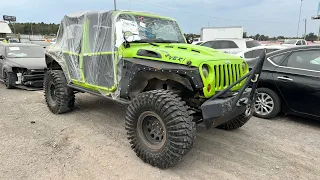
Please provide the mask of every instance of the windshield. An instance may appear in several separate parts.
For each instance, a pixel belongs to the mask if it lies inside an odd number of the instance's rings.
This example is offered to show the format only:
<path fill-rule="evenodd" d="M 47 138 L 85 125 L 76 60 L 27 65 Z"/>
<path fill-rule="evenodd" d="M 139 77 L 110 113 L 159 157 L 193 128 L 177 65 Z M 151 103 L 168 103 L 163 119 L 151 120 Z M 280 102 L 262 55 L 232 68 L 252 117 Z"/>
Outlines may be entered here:
<path fill-rule="evenodd" d="M 285 40 L 283 44 L 294 44 L 292 45 L 296 44 L 297 40 Z"/>
<path fill-rule="evenodd" d="M 165 19 L 146 16 L 135 15 L 127 14 L 122 14 L 118 17 L 116 25 L 118 40 L 123 40 L 123 34 L 129 31 L 134 35 L 127 39 L 127 41 L 137 41 L 144 42 L 142 41 L 155 42 L 170 42 L 185 43 L 185 40 L 176 21 Z"/>
<path fill-rule="evenodd" d="M 43 48 L 36 46 L 13 46 L 9 47 L 6 47 L 6 53 L 7 57 L 12 58 L 40 58 L 45 56 L 45 54 Z"/>
<path fill-rule="evenodd" d="M 246 44 L 247 48 L 258 47 L 256 46 L 261 46 L 261 44 L 257 41 L 251 40 L 253 41 L 246 41 Z"/>

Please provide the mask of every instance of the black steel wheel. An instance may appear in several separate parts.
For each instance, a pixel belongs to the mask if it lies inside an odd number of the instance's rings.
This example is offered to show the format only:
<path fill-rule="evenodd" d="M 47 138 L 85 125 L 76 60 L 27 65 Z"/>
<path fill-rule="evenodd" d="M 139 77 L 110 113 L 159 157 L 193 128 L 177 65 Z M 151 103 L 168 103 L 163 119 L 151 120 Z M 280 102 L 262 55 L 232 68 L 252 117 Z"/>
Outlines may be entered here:
<path fill-rule="evenodd" d="M 195 140 L 195 134 L 196 130 L 191 113 L 185 103 L 177 95 L 170 91 L 164 90 L 156 90 L 142 93 L 137 97 L 133 99 L 132 103 L 128 106 L 126 116 L 126 124 L 127 136 L 132 148 L 138 156 L 145 162 L 160 168 L 168 168 L 173 166 L 179 162 L 191 149 Z"/>
<path fill-rule="evenodd" d="M 58 70 L 50 70 L 45 74 L 44 83 L 44 92 L 47 105 L 51 112 L 55 114 L 61 114 L 72 110 L 74 106 L 75 100 L 75 96 L 73 90 L 67 86 L 67 81 L 63 72 L 64 71 Z"/>
<path fill-rule="evenodd" d="M 148 148 L 153 149 L 160 149 L 164 144 L 166 140 L 166 129 L 165 124 L 164 124 L 162 119 L 155 113 L 151 111 L 147 111 L 142 113 L 138 119 L 138 126 L 137 128 L 139 137 Z"/>

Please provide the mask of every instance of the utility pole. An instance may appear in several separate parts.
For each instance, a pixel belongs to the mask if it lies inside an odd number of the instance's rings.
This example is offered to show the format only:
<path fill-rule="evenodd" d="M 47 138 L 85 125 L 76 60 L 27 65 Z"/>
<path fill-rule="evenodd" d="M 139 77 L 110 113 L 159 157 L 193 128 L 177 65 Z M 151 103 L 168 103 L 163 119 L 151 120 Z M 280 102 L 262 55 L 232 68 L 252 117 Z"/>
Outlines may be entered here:
<path fill-rule="evenodd" d="M 320 20 L 320 3 L 319 1 L 317 15 L 310 18 L 313 20 Z M 319 42 L 320 40 L 320 27 L 319 25 L 318 39 Z"/>
<path fill-rule="evenodd" d="M 304 40 L 306 38 L 307 28 L 307 19 L 303 19 L 305 20 L 305 27 Z"/>
<path fill-rule="evenodd" d="M 300 23 L 301 16 L 302 6 L 302 1 L 304 0 L 301 0 L 300 10 L 299 17 L 298 24 L 297 37 L 299 37 L 299 33 Z"/>
<path fill-rule="evenodd" d="M 114 10 L 116 11 L 117 10 L 116 5 L 116 0 L 114 0 Z"/>

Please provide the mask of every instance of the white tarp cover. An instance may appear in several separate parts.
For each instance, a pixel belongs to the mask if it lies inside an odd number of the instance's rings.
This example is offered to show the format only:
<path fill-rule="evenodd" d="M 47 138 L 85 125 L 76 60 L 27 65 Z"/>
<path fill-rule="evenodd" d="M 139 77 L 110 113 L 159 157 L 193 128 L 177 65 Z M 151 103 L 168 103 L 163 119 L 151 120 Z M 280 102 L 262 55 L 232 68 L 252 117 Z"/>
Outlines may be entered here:
<path fill-rule="evenodd" d="M 6 22 L 0 22 L 0 33 L 4 33 L 7 34 L 13 33 L 12 32 L 9 26 Z"/>
<path fill-rule="evenodd" d="M 117 14 L 113 11 L 98 11 L 94 12 L 90 11 L 91 12 L 85 12 L 75 13 L 64 17 L 60 25 L 56 43 L 46 49 L 46 53 L 59 62 L 67 76 L 67 80 L 82 84 L 91 89 L 99 91 L 103 94 L 110 94 L 114 97 L 117 97 L 119 93 L 116 87 L 120 79 L 121 69 L 117 68 L 119 63 L 117 60 L 122 58 L 117 57 L 117 48 L 114 44 L 115 40 L 114 38 L 115 26 L 114 22 Z"/>
<path fill-rule="evenodd" d="M 139 13 L 124 11 L 90 11 L 86 12 L 75 13 L 64 17 L 60 25 L 56 43 L 46 48 L 46 54 L 58 61 L 67 76 L 67 80 L 93 90 L 99 91 L 102 95 L 110 95 L 114 98 L 118 97 L 120 93 L 119 84 L 121 77 L 122 66 L 121 53 L 118 53 L 118 49 L 122 49 L 124 40 L 123 36 L 124 32 L 130 31 L 133 35 L 128 41 L 150 38 L 155 38 L 153 33 L 157 34 L 161 37 L 168 40 L 176 40 L 184 42 L 182 34 L 176 22 L 169 20 L 164 21 L 158 18 L 158 16 L 143 12 Z M 149 21 L 149 27 L 143 22 Z M 152 34 L 150 28 L 154 28 Z M 151 16 L 147 18 L 143 15 Z M 151 18 L 152 15 L 156 18 Z"/>

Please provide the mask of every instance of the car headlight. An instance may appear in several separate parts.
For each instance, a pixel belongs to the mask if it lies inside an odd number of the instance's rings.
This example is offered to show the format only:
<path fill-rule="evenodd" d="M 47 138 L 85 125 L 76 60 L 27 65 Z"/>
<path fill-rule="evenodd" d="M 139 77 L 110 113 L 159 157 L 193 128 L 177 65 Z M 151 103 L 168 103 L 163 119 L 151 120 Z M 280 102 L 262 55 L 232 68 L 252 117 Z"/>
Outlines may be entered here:
<path fill-rule="evenodd" d="M 245 62 L 243 62 L 242 65 L 242 71 L 245 72 L 247 68 L 247 66 Z"/>
<path fill-rule="evenodd" d="M 209 69 L 208 65 L 204 64 L 202 67 L 202 73 L 205 78 L 209 77 Z"/>

